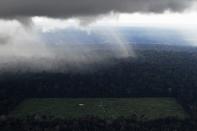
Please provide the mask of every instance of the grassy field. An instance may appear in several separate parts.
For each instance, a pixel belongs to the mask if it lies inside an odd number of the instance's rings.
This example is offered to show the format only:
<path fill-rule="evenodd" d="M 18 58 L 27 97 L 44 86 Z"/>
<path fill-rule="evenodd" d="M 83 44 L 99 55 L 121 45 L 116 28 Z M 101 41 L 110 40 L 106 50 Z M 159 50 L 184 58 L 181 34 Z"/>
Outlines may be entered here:
<path fill-rule="evenodd" d="M 19 118 L 24 118 L 28 116 L 28 115 L 39 114 L 49 116 L 53 116 L 59 118 L 77 118 L 89 115 L 97 116 L 103 118 L 116 118 L 121 116 L 128 117 L 134 114 L 136 114 L 138 117 L 143 116 L 147 119 L 153 119 L 169 117 L 177 117 L 181 119 L 183 119 L 187 117 L 187 115 L 179 104 L 177 104 L 176 100 L 172 98 L 124 98 L 126 99 L 119 98 L 113 98 L 83 99 L 58 99 L 51 98 L 47 99 L 30 99 L 26 100 L 19 105 L 12 113 L 12 115 L 14 115 Z"/>

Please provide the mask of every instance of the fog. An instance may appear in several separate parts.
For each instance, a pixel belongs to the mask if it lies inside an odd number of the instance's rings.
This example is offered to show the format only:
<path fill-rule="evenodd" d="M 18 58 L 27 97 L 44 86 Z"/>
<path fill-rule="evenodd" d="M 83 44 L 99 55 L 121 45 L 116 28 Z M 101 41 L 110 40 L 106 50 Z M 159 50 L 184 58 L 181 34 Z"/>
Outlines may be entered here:
<path fill-rule="evenodd" d="M 122 27 L 128 27 L 157 28 L 172 29 L 181 33 L 182 38 L 188 42 L 186 46 L 193 46 L 197 44 L 196 35 L 197 26 L 195 17 L 197 12 L 188 10 L 182 13 L 174 13 L 169 11 L 159 14 L 154 14 L 132 13 L 134 14 L 116 13 L 112 12 L 105 15 L 101 15 L 96 17 L 89 17 L 85 16 L 77 17 L 65 18 L 31 17 L 16 17 L 12 19 L 0 19 L 0 60 L 0 71 L 58 71 L 62 72 L 67 71 L 78 71 L 95 69 L 113 64 L 113 59 L 132 58 L 137 58 L 137 52 L 132 47 L 132 43 L 118 30 Z M 91 37 L 91 34 L 94 34 L 101 39 L 100 44 L 92 38 L 92 44 L 83 41 L 81 37 L 76 34 L 72 36 L 63 32 L 68 30 L 74 30 L 86 32 L 87 37 Z M 59 36 L 58 31 L 62 31 L 60 39 L 53 39 L 54 36 Z M 53 36 L 42 37 L 48 33 L 52 33 Z M 64 37 L 69 38 L 69 40 L 64 39 Z"/>
<path fill-rule="evenodd" d="M 60 71 L 65 71 L 88 70 L 93 69 L 99 66 L 104 66 L 110 64 L 112 59 L 117 58 L 135 57 L 134 52 L 132 49 L 125 47 L 128 43 L 126 39 L 118 32 L 114 29 L 108 28 L 110 29 L 94 30 L 99 36 L 107 40 L 103 49 L 99 49 L 94 43 L 90 45 L 81 42 L 80 38 L 70 38 L 73 40 L 68 42 L 63 40 L 58 40 L 53 43 L 46 41 L 42 37 L 43 31 L 32 22 L 24 25 L 24 20 L 23 22 L 15 20 L 2 20 L 0 23 L 1 28 L 0 35 L 0 70 L 3 71 Z M 85 30 L 90 33 L 92 29 L 88 28 L 81 27 L 81 29 Z"/>

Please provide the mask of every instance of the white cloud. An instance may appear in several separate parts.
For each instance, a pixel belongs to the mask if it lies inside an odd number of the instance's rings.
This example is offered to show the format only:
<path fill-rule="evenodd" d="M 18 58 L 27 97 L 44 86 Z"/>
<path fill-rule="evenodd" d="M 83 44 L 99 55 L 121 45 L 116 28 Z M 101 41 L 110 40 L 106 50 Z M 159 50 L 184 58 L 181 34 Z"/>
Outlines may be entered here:
<path fill-rule="evenodd" d="M 99 17 L 94 19 L 94 21 L 90 21 L 88 25 L 87 23 L 85 26 L 80 24 L 80 20 L 83 20 L 83 17 L 80 17 L 80 19 L 76 18 L 64 19 L 58 19 L 43 17 L 35 17 L 34 16 L 33 21 L 37 27 L 41 29 L 43 31 L 48 31 L 53 30 L 64 29 L 72 27 L 73 28 L 84 29 L 88 30 L 91 28 L 99 26 L 144 26 L 169 28 L 197 28 L 197 20 L 196 15 L 197 17 L 197 11 L 186 11 L 182 13 L 173 13 L 169 11 L 165 11 L 164 13 L 158 14 L 151 13 L 147 14 L 139 13 L 128 14 L 124 13 L 113 13 L 113 12 L 106 15 L 99 16 Z"/>
<path fill-rule="evenodd" d="M 155 14 L 151 13 L 147 14 L 139 13 L 128 14 L 124 13 L 116 13 L 112 12 L 106 15 L 100 15 L 99 17 L 91 18 L 86 17 L 63 19 L 43 17 L 32 17 L 31 27 L 28 28 L 16 20 L 0 20 L 0 60 L 1 58 L 0 67 L 1 69 L 2 63 L 18 62 L 17 63 L 22 61 L 43 69 L 52 69 L 56 68 L 63 67 L 68 64 L 74 65 L 81 66 L 81 63 L 85 64 L 90 63 L 102 62 L 107 57 L 104 54 L 90 50 L 92 49 L 86 45 L 80 45 L 80 40 L 76 39 L 72 41 L 77 41 L 78 45 L 74 45 L 65 41 L 63 46 L 51 46 L 40 38 L 40 34 L 46 32 L 51 32 L 69 28 L 73 28 L 81 30 L 89 31 L 91 32 L 92 28 L 98 34 L 109 42 L 109 46 L 113 46 L 118 48 L 112 53 L 116 57 L 124 57 L 135 56 L 135 52 L 127 48 L 127 41 L 116 29 L 116 27 L 123 26 L 136 26 L 166 28 L 173 28 L 183 33 L 183 35 L 187 41 L 190 41 L 194 46 L 196 41 L 197 21 L 197 11 L 193 11 L 196 7 L 195 5 L 192 10 L 187 10 L 182 13 L 173 13 L 169 11 L 159 14 Z M 91 20 L 87 23 L 82 20 Z"/>

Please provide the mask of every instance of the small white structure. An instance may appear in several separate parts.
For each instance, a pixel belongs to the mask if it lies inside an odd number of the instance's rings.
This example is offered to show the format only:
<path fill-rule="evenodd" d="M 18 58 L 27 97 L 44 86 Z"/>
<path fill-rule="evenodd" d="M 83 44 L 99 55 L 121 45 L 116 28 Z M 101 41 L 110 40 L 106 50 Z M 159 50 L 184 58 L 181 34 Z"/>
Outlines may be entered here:
<path fill-rule="evenodd" d="M 84 106 L 84 104 L 77 104 L 80 106 Z"/>

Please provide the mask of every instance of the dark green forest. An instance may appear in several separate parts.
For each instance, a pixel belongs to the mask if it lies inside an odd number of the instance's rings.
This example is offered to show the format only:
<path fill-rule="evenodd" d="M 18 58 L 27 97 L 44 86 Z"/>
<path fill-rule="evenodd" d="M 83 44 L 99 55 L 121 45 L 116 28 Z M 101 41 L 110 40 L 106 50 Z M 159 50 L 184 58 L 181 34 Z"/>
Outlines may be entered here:
<path fill-rule="evenodd" d="M 113 65 L 102 67 L 85 73 L 77 72 L 64 72 L 60 73 L 48 72 L 16 72 L 2 72 L 0 78 L 0 112 L 1 116 L 0 121 L 0 128 L 6 130 L 13 129 L 22 131 L 23 130 L 72 130 L 76 131 L 83 130 L 90 131 L 94 130 L 96 131 L 100 130 L 105 131 L 122 130 L 129 131 L 127 130 L 136 131 L 193 131 L 197 130 L 196 124 L 197 116 L 197 52 L 178 51 L 164 50 L 160 51 L 154 50 L 138 50 L 136 58 L 113 59 L 114 63 Z M 33 117 L 30 117 L 29 120 L 20 120 L 13 118 L 7 116 L 11 110 L 13 110 L 15 106 L 23 100 L 29 98 L 129 98 L 131 97 L 174 97 L 191 116 L 186 120 L 179 120 L 175 118 L 168 118 L 143 122 L 141 121 L 137 121 L 135 116 L 133 116 L 129 119 L 123 118 L 119 118 L 115 120 L 105 120 L 91 116 L 84 118 L 69 120 L 61 120 L 57 119 L 49 122 L 43 115 L 41 119 L 37 120 Z"/>

